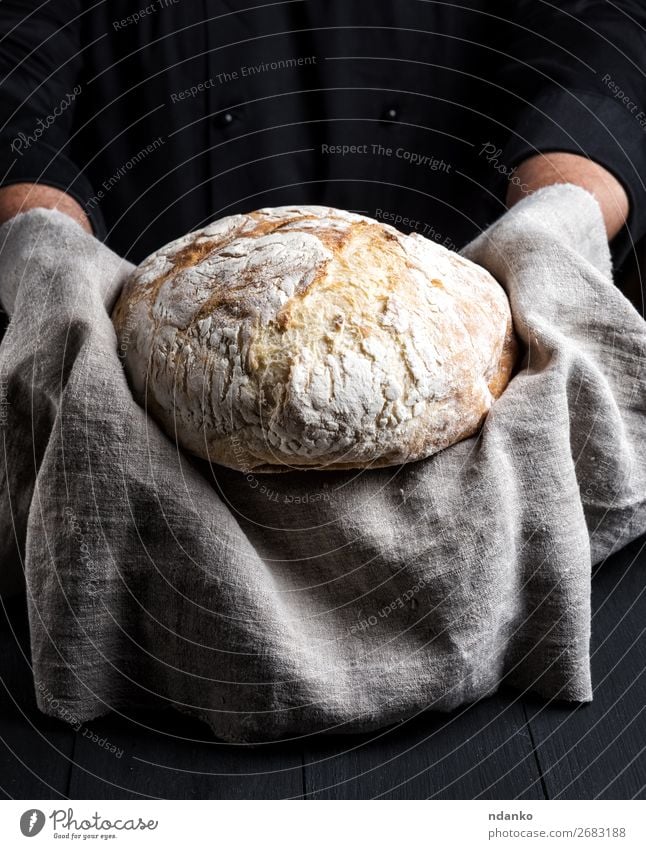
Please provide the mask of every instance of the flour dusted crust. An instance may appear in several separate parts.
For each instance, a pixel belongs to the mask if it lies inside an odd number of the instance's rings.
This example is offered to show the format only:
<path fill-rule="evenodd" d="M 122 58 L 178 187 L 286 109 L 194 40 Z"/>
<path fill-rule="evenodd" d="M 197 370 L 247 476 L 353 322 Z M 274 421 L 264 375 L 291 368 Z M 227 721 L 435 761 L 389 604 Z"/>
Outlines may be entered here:
<path fill-rule="evenodd" d="M 200 457 L 238 470 L 260 472 L 388 466 L 424 458 L 476 432 L 510 378 L 516 349 L 508 300 L 500 285 L 482 268 L 417 234 L 407 235 L 369 218 L 333 208 L 308 206 L 271 208 L 224 218 L 166 245 L 143 262 L 126 283 L 112 315 L 132 392 L 179 445 Z"/>

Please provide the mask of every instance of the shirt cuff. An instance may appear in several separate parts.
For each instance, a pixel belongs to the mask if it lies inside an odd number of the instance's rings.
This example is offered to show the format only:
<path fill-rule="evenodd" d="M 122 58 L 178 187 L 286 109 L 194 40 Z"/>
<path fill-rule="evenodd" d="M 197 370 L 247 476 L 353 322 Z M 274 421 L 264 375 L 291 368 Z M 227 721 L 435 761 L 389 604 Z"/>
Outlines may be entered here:
<path fill-rule="evenodd" d="M 564 90 L 559 89 L 543 93 L 520 113 L 513 129 L 513 133 L 503 150 L 504 161 L 510 169 L 516 167 L 525 159 L 538 153 L 553 151 L 563 151 L 585 156 L 603 166 L 621 182 L 628 195 L 630 209 L 627 223 L 611 242 L 611 249 L 615 266 L 620 265 L 636 243 L 646 232 L 646 188 L 641 175 L 646 175 L 646 115 L 636 103 L 625 105 L 611 97 L 581 90 Z"/>
<path fill-rule="evenodd" d="M 95 237 L 104 241 L 107 234 L 104 218 L 96 202 L 95 194 L 89 181 L 72 161 L 54 148 L 45 143 L 40 142 L 23 151 L 13 152 L 12 143 L 16 149 L 19 136 L 5 130 L 0 141 L 0 188 L 19 183 L 36 183 L 53 187 L 65 192 L 77 201 L 90 221 Z"/>

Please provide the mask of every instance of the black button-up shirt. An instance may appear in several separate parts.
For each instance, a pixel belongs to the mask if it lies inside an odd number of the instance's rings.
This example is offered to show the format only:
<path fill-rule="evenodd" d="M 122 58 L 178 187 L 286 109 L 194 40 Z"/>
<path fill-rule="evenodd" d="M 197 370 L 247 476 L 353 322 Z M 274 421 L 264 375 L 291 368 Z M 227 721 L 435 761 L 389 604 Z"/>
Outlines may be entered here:
<path fill-rule="evenodd" d="M 616 260 L 646 231 L 646 107 L 641 63 L 646 53 L 646 5 L 642 2 L 518 2 L 403 0 L 288 0 L 276 2 L 213 0 L 117 0 L 90 3 L 79 0 L 2 0 L 0 7 L 0 180 L 4 185 L 31 180 L 55 186 L 73 195 L 87 212 L 99 237 L 135 263 L 169 240 L 220 216 L 270 205 L 316 203 L 356 210 L 457 249 L 502 212 L 505 193 L 515 165 L 536 151 L 567 150 L 591 157 L 618 176 L 632 201 L 629 225 L 614 242 Z"/>

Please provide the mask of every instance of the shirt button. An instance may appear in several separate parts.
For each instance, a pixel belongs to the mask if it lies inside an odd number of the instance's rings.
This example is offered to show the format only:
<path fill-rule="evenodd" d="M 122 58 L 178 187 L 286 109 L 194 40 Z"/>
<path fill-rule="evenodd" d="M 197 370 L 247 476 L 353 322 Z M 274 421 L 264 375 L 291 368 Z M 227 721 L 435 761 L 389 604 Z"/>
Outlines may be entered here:
<path fill-rule="evenodd" d="M 233 113 L 229 112 L 224 112 L 213 116 L 213 124 L 217 127 L 227 127 L 231 125 L 234 121 L 234 117 Z"/>

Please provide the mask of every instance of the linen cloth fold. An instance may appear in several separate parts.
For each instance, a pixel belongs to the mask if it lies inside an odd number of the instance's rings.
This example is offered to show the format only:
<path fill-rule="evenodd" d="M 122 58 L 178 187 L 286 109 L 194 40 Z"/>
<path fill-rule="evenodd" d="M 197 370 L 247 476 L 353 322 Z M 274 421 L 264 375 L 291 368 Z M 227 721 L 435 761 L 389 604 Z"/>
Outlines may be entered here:
<path fill-rule="evenodd" d="M 646 531 L 646 323 L 614 285 L 600 209 L 592 196 L 575 186 L 555 186 L 524 199 L 463 251 L 499 279 L 509 297 L 523 352 L 515 375 L 477 435 L 423 461 L 388 469 L 255 475 L 212 465 L 183 454 L 131 397 L 109 312 L 131 267 L 61 213 L 34 209 L 0 228 L 0 299 L 13 317 L 0 347 L 0 422 L 3 445 L 0 496 L 0 573 L 7 593 L 25 576 L 35 685 L 39 708 L 47 714 L 83 722 L 112 710 L 171 705 L 206 721 L 218 737 L 232 741 L 259 741 L 320 731 L 363 731 L 405 719 L 427 709 L 446 710 L 494 692 L 503 680 L 516 687 L 575 702 L 592 699 L 589 659 L 591 566 Z"/>

